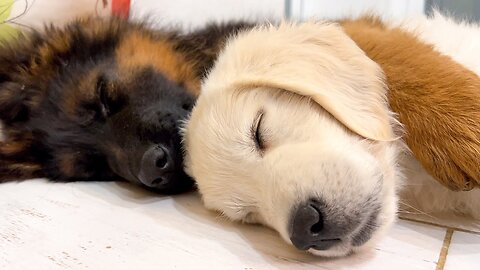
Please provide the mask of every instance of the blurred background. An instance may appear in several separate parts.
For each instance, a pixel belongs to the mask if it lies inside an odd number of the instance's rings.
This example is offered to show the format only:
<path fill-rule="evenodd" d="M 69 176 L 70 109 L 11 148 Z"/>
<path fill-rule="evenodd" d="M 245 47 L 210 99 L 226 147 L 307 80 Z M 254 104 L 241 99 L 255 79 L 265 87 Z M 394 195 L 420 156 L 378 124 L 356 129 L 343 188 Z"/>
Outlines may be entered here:
<path fill-rule="evenodd" d="M 327 19 L 335 19 L 347 16 L 354 16 L 364 12 L 374 12 L 385 17 L 400 18 L 407 16 L 431 13 L 434 7 L 453 15 L 458 18 L 477 22 L 480 18 L 480 0 L 334 0 L 193 0 L 0 0 L 0 36 L 7 36 L 15 33 L 16 29 L 24 27 L 39 27 L 46 23 L 60 24 L 70 20 L 75 17 L 87 14 L 109 15 L 113 13 L 119 13 L 134 19 L 143 18 L 146 14 L 155 21 L 163 25 L 177 25 L 187 28 L 197 27 L 208 21 L 214 21 L 235 19 L 274 20 L 284 17 L 302 20 L 312 17 Z"/>

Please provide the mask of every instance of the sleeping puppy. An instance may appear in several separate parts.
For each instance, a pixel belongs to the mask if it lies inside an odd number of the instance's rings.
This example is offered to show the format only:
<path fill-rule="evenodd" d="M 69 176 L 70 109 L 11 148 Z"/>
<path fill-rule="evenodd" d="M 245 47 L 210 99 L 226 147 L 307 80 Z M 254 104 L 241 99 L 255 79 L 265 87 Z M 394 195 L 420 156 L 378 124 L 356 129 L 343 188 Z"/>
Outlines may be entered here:
<path fill-rule="evenodd" d="M 411 21 L 404 25 L 390 25 L 375 18 L 342 21 L 338 24 L 324 22 L 292 23 L 259 27 L 242 33 L 229 41 L 202 86 L 202 92 L 184 129 L 187 172 L 196 180 L 205 205 L 234 221 L 263 224 L 277 230 L 284 240 L 299 249 L 323 256 L 342 256 L 370 245 L 383 234 L 396 218 L 398 194 L 402 181 L 402 167 L 406 164 L 422 164 L 414 170 L 406 170 L 407 175 L 428 174 L 427 182 L 436 185 L 448 194 L 454 193 L 437 183 L 443 183 L 453 189 L 470 189 L 479 185 L 480 133 L 480 77 L 469 69 L 453 60 L 461 54 L 475 56 L 480 48 L 478 36 L 447 57 L 442 49 L 472 34 L 466 26 L 447 21 L 451 28 L 439 27 L 447 20 L 439 16 L 428 20 Z M 480 217 L 480 203 L 473 190 L 470 197 L 458 196 L 450 201 L 446 196 L 437 199 L 443 203 L 430 205 L 435 195 L 422 188 L 419 183 L 406 185 L 405 189 L 420 189 L 418 198 L 422 207 L 434 210 L 454 210 Z M 444 31 L 448 29 L 452 32 L 431 36 L 429 41 L 413 31 Z M 449 40 L 439 40 L 435 37 L 447 36 Z M 404 151 L 404 142 L 409 149 Z"/>
<path fill-rule="evenodd" d="M 192 188 L 192 180 L 184 173 L 178 124 L 189 112 L 199 88 L 199 80 L 211 65 L 216 54 L 226 37 L 241 28 L 243 24 L 212 25 L 188 34 L 181 34 L 173 30 L 151 30 L 146 24 L 129 22 L 119 19 L 86 18 L 75 21 L 63 28 L 48 27 L 42 32 L 35 32 L 26 34 L 0 48 L 0 120 L 3 124 L 3 138 L 0 144 L 0 181 L 44 177 L 59 181 L 91 181 L 124 179 L 167 194 Z"/>

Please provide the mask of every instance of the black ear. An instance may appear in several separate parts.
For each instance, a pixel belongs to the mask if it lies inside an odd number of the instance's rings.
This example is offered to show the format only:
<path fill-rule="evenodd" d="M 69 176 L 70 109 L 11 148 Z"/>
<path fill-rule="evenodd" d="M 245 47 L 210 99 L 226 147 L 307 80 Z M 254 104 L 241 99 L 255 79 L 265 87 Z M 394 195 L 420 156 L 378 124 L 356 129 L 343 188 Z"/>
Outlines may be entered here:
<path fill-rule="evenodd" d="M 31 106 L 33 105 L 33 96 L 34 92 L 29 89 L 23 84 L 18 83 L 9 81 L 0 82 L 0 120 L 6 125 L 10 125 L 14 124 L 18 122 L 24 122 L 28 120 L 30 115 Z M 2 78 L 0 73 L 0 80 L 6 78 Z"/>

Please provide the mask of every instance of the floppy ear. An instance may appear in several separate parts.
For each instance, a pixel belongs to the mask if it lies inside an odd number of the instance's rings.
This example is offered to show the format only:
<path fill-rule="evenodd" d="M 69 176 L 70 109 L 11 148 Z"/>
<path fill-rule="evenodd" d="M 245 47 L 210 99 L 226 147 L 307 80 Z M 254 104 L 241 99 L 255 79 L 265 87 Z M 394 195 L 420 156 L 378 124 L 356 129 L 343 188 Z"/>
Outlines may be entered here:
<path fill-rule="evenodd" d="M 21 91 L 12 92 L 7 92 L 15 89 L 13 88 L 8 88 L 8 91 L 0 83 L 0 183 L 5 181 L 14 180 L 22 180 L 43 177 L 42 168 L 39 160 L 35 155 L 35 151 L 32 147 L 32 141 L 33 135 L 27 130 L 29 129 L 20 123 L 28 121 L 31 103 L 31 99 L 26 96 L 28 94 Z M 8 86 L 14 86 L 14 82 Z M 2 128 L 2 121 L 4 127 Z"/>
<path fill-rule="evenodd" d="M 30 111 L 34 103 L 35 97 L 34 95 L 38 96 L 38 91 L 27 88 L 25 85 L 12 81 L 8 73 L 8 67 L 5 65 L 0 68 L 0 182 L 11 180 L 21 180 L 41 177 L 41 166 L 33 155 L 31 145 L 33 136 L 22 123 L 28 121 L 30 115 Z"/>
<path fill-rule="evenodd" d="M 26 36 L 21 35 L 15 39 L 4 44 L 0 44 L 0 120 L 7 125 L 28 120 L 30 112 L 35 103 L 34 101 L 39 99 L 41 95 L 40 90 L 40 82 L 45 78 L 48 71 L 39 66 L 37 61 L 33 61 L 35 54 L 39 53 L 40 49 Z M 32 65 L 36 66 L 41 79 L 37 79 L 34 88 L 30 82 L 30 74 Z M 38 41 L 38 44 L 44 44 Z"/>
<path fill-rule="evenodd" d="M 26 48 L 28 41 L 20 38 L 17 40 L 12 41 L 10 46 L 4 45 L 0 45 L 0 119 L 4 124 L 9 125 L 18 122 L 22 122 L 28 120 L 33 100 L 39 95 L 38 91 L 26 85 L 28 76 L 20 76 L 19 74 L 26 73 L 26 70 L 30 68 L 29 65 L 30 53 Z M 20 49 L 12 49 L 18 45 Z M 19 45 L 21 41 L 24 41 L 23 45 Z"/>
<path fill-rule="evenodd" d="M 395 139 L 391 124 L 394 120 L 390 113 L 386 97 L 387 92 L 383 72 L 379 66 L 365 55 L 363 51 L 335 24 L 319 23 L 304 23 L 299 25 L 283 23 L 279 27 L 271 26 L 261 27 L 245 32 L 230 40 L 204 84 L 203 91 L 214 91 L 222 89 L 243 89 L 257 87 L 278 88 L 311 98 L 352 131 L 362 136 L 373 140 L 386 141 Z"/>

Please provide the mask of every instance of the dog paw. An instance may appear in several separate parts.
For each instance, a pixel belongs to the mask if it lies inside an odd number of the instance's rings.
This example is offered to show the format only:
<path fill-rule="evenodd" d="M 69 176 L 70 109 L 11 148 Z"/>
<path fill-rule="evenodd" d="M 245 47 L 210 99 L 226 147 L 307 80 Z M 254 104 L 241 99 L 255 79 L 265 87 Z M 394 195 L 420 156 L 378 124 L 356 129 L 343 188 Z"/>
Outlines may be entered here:
<path fill-rule="evenodd" d="M 452 190 L 459 191 L 465 191 L 480 187 L 480 124 L 480 116 L 477 122 L 473 125 L 460 119 L 450 119 L 451 121 L 442 125 L 438 122 L 430 122 L 431 126 L 427 126 L 423 129 L 414 131 L 410 128 L 409 135 L 406 136 L 406 142 L 408 146 L 417 159 L 427 171 L 431 175 L 442 184 Z"/>
<path fill-rule="evenodd" d="M 416 51 L 395 67 L 385 66 L 389 88 L 389 99 L 392 110 L 396 113 L 405 130 L 404 137 L 406 143 L 416 158 L 433 177 L 451 190 L 469 190 L 480 187 L 480 77 L 446 55 L 442 55 L 426 44 L 417 44 Z"/>

